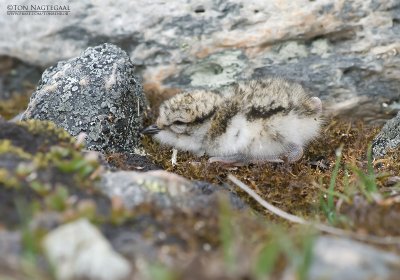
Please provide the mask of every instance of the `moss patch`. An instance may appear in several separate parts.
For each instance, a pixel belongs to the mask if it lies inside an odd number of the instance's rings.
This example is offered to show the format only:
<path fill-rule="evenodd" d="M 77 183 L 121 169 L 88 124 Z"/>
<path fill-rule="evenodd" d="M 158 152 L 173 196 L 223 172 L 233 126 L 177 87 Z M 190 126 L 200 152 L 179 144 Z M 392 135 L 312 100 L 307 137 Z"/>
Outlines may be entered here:
<path fill-rule="evenodd" d="M 29 89 L 29 94 L 16 95 L 10 99 L 6 100 L 0 100 L 0 115 L 1 115 L 6 119 L 10 119 L 12 118 L 21 112 L 25 110 L 29 102 L 30 94 L 33 90 L 33 87 L 30 91 Z"/>
<path fill-rule="evenodd" d="M 35 212 L 48 211 L 56 211 L 64 213 L 66 221 L 80 216 L 79 210 L 82 202 L 88 199 L 93 199 L 99 218 L 109 213 L 110 203 L 109 199 L 95 191 L 94 184 L 97 179 L 98 169 L 101 168 L 98 162 L 85 157 L 81 152 L 81 147 L 75 144 L 74 139 L 64 130 L 56 127 L 53 123 L 34 120 L 16 123 L 0 122 L 0 212 L 4 216 L 0 222 L 8 227 L 14 227 L 21 224 L 21 216 L 17 204 L 29 207 L 35 204 Z M 75 196 L 74 200 L 70 199 Z"/>
<path fill-rule="evenodd" d="M 178 174 L 192 180 L 203 180 L 219 184 L 227 182 L 226 175 L 231 173 L 254 189 L 257 193 L 270 202 L 288 212 L 297 215 L 313 220 L 327 220 L 320 208 L 320 199 L 324 194 L 323 190 L 328 189 L 336 157 L 334 152 L 343 144 L 343 158 L 334 191 L 345 192 L 346 176 L 350 183 L 359 180 L 355 174 L 349 174 L 347 166 L 354 166 L 366 171 L 367 167 L 366 152 L 369 144 L 380 128 L 367 126 L 360 122 L 354 122 L 338 119 L 333 119 L 324 127 L 320 137 L 313 142 L 307 149 L 303 158 L 294 164 L 284 164 L 268 163 L 228 169 L 217 163 L 207 163 L 207 157 L 198 158 L 188 153 L 178 152 L 178 166 L 171 166 L 171 148 L 162 147 L 149 137 L 144 137 L 143 142 L 146 151 L 154 162 L 167 170 Z M 385 161 L 375 161 L 374 169 L 376 173 L 383 172 L 393 176 L 400 174 L 399 151 L 393 151 Z M 242 193 L 242 197 L 249 202 L 252 207 L 272 219 L 276 219 Z M 377 181 L 379 190 L 384 188 L 387 180 L 383 178 Z M 397 234 L 397 231 L 392 231 L 387 227 L 386 234 Z M 392 210 L 392 216 L 394 211 L 400 215 L 400 211 Z M 360 223 L 354 223 L 358 229 Z M 350 208 L 357 206 L 350 204 Z M 351 219 L 358 215 L 352 215 Z"/>
<path fill-rule="evenodd" d="M 66 146 L 72 146 L 74 140 L 65 130 L 58 128 L 54 123 L 43 121 L 29 120 L 27 121 L 20 122 L 16 125 L 9 122 L 0 122 L 0 140 L 9 140 L 14 147 L 18 147 L 31 154 L 38 152 L 48 152 L 51 147 L 55 145 Z"/>

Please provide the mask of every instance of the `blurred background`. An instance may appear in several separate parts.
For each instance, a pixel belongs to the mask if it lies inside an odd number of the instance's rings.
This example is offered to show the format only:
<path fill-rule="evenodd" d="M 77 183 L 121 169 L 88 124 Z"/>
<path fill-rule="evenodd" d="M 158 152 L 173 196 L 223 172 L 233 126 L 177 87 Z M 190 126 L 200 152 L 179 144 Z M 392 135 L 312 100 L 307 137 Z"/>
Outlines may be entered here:
<path fill-rule="evenodd" d="M 0 94 L 1 104 L 0 113 L 8 118 L 20 110 L 34 88 L 44 69 L 62 60 L 77 56 L 89 46 L 94 46 L 106 42 L 116 44 L 128 53 L 136 67 L 137 75 L 142 78 L 146 94 L 156 94 L 197 87 L 216 88 L 240 79 L 259 78 L 268 75 L 284 76 L 300 82 L 315 92 L 323 101 L 327 110 L 372 122 L 379 122 L 392 116 L 399 110 L 400 82 L 400 50 L 400 13 L 399 0 L 380 1 L 374 0 L 261 1 L 221 0 L 195 1 L 148 1 L 144 0 L 126 1 L 70 1 L 48 0 L 45 5 L 67 5 L 70 12 L 66 15 L 6 15 L 6 11 L 18 11 L 36 2 L 20 0 L 1 4 L 2 14 L 0 18 Z"/>

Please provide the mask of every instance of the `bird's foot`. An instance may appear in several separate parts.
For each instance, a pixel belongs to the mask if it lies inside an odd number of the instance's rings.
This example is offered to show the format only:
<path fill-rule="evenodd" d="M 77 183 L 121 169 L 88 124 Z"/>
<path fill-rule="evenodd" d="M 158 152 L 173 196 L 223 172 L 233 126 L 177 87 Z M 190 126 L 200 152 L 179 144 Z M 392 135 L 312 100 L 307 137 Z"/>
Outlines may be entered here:
<path fill-rule="evenodd" d="M 320 98 L 316 97 L 312 97 L 311 100 L 314 107 L 317 113 L 320 114 L 322 113 L 322 100 L 321 102 Z"/>
<path fill-rule="evenodd" d="M 286 154 L 287 160 L 289 162 L 295 162 L 301 159 L 303 155 L 303 150 L 302 146 L 295 144 L 291 144 L 289 153 Z"/>
<path fill-rule="evenodd" d="M 282 155 L 271 155 L 265 156 L 259 159 L 254 159 L 247 162 L 257 164 L 268 162 L 277 163 L 282 163 L 287 162 L 292 163 L 297 161 L 301 159 L 303 155 L 303 147 L 297 144 L 290 144 L 288 148 L 288 152 Z"/>

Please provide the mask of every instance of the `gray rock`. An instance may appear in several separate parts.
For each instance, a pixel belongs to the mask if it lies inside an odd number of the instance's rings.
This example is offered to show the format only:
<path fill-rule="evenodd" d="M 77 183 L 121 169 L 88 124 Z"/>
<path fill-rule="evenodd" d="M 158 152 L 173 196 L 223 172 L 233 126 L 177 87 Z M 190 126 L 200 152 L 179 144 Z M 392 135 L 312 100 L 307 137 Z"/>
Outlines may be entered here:
<path fill-rule="evenodd" d="M 13 56 L 36 65 L 48 65 L 76 55 L 84 48 L 104 42 L 111 42 L 123 48 L 139 65 L 146 84 L 150 83 L 160 86 L 185 88 L 198 87 L 218 87 L 238 79 L 245 79 L 270 75 L 281 75 L 303 82 L 324 99 L 324 105 L 334 112 L 347 112 L 352 115 L 357 114 L 371 120 L 386 116 L 381 112 L 388 109 L 397 100 L 400 93 L 400 9 L 399 0 L 378 1 L 374 0 L 352 0 L 341 2 L 330 0 L 311 1 L 303 0 L 293 2 L 267 1 L 224 0 L 184 1 L 119 1 L 119 5 L 109 2 L 96 2 L 84 0 L 70 5 L 71 13 L 67 16 L 44 16 L 36 21 L 30 16 L 6 16 L 0 18 L 0 37 L 8 39 L 0 41 L 0 54 Z M 20 0 L 19 5 L 31 5 L 29 0 Z M 60 4 L 55 0 L 48 0 L 46 4 Z"/>
<path fill-rule="evenodd" d="M 116 279 L 128 279 L 131 269 L 130 263 L 113 250 L 112 247 L 95 226 L 91 225 L 87 220 L 82 219 L 64 225 L 52 231 L 46 235 L 43 242 L 45 252 L 49 260 L 54 266 L 57 278 L 65 280 L 72 279 L 96 279 L 101 280 Z"/>
<path fill-rule="evenodd" d="M 43 70 L 41 67 L 30 65 L 18 59 L 12 57 L 0 56 L 0 101 L 10 99 L 18 95 L 27 95 L 33 92 Z"/>
<path fill-rule="evenodd" d="M 388 121 L 384 126 L 378 135 L 374 139 L 372 148 L 373 156 L 377 158 L 384 157 L 389 149 L 398 149 L 400 145 L 400 111 L 396 117 Z"/>
<path fill-rule="evenodd" d="M 183 69 L 177 76 L 168 78 L 164 82 L 171 86 L 182 87 L 194 87 L 217 88 L 221 86 L 227 85 L 235 81 L 242 76 L 245 71 L 247 64 L 249 64 L 248 60 L 244 55 L 243 51 L 239 50 L 229 50 L 220 52 L 199 60 L 193 64 L 183 68 Z"/>
<path fill-rule="evenodd" d="M 217 203 L 218 193 L 223 192 L 228 193 L 226 189 L 203 182 L 192 182 L 176 174 L 159 170 L 145 172 L 126 171 L 108 172 L 102 175 L 101 181 L 98 186 L 101 190 L 111 198 L 116 197 L 120 197 L 125 207 L 132 208 L 148 203 L 161 208 L 174 207 L 196 211 L 206 208 Z M 229 193 L 229 198 L 232 205 L 236 208 L 244 208 L 245 204 L 241 201 L 239 197 L 232 193 Z"/>
<path fill-rule="evenodd" d="M 356 241 L 345 239 L 329 237 L 319 237 L 315 243 L 313 259 L 308 276 L 310 280 L 325 279 L 335 280 L 344 279 L 360 280 L 367 279 L 397 279 L 400 274 L 400 257 L 394 254 L 382 251 L 371 246 Z"/>
<path fill-rule="evenodd" d="M 113 246 L 115 250 L 137 265 L 139 271 L 143 264 L 159 263 L 168 264 L 172 271 L 184 269 L 191 260 L 196 259 L 213 250 L 219 250 L 215 243 L 219 233 L 220 223 L 220 218 L 223 213 L 220 206 L 231 203 L 233 216 L 238 220 L 259 223 L 252 219 L 252 215 L 244 209 L 240 211 L 235 210 L 245 207 L 244 203 L 236 196 L 217 186 L 207 183 L 190 181 L 173 173 L 158 170 L 145 172 L 126 171 L 110 172 L 102 175 L 102 179 L 98 187 L 111 198 L 116 220 L 121 219 L 119 226 L 104 224 L 100 226 L 103 233 Z M 123 206 L 131 208 L 128 216 L 126 210 L 122 211 Z M 201 279 L 215 279 L 206 277 L 197 277 Z M 138 279 L 147 278 L 138 276 Z"/>
<path fill-rule="evenodd" d="M 0 267 L 6 267 L 14 269 L 18 269 L 20 264 L 20 260 L 19 259 L 22 253 L 21 242 L 21 236 L 20 232 L 16 231 L 12 232 L 10 231 L 2 230 L 0 233 Z"/>
<path fill-rule="evenodd" d="M 255 69 L 252 75 L 253 78 L 260 78 L 272 75 L 287 77 L 303 84 L 324 101 L 324 108 L 330 113 L 346 115 L 350 116 L 354 118 L 361 117 L 368 121 L 371 121 L 378 118 L 387 118 L 383 112 L 391 112 L 390 108 L 385 109 L 384 104 L 395 102 L 400 94 L 400 79 L 386 76 L 385 72 L 389 69 L 393 69 L 393 66 L 389 66 L 387 61 L 374 58 L 372 55 L 368 56 L 356 54 L 348 55 L 342 55 L 336 50 L 328 50 L 325 57 L 311 52 L 313 46 L 308 46 L 307 50 L 309 54 L 305 57 L 299 57 L 292 61 L 283 60 L 272 63 L 267 63 L 263 66 Z M 400 62 L 399 58 L 394 59 Z"/>
<path fill-rule="evenodd" d="M 99 46 L 86 49 L 79 57 L 60 62 L 55 66 L 46 69 L 36 91 L 32 95 L 29 105 L 22 118 L 29 119 L 51 120 L 74 136 L 82 132 L 86 133 L 86 144 L 89 149 L 108 152 L 127 151 L 132 152 L 139 144 L 139 132 L 142 127 L 142 116 L 145 106 L 145 101 L 139 80 L 133 74 L 134 66 L 126 53 L 116 46 L 109 44 L 104 44 Z"/>

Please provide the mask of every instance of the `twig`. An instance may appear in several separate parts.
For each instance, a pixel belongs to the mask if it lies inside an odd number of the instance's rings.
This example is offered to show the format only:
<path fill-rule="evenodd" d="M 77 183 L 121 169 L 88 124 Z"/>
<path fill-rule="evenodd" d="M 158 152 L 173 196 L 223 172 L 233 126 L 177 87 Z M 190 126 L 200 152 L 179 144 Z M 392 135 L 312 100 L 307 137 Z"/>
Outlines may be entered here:
<path fill-rule="evenodd" d="M 178 165 L 177 164 L 177 156 L 178 150 L 174 148 L 173 147 L 172 152 L 171 162 L 172 166 Z"/>
<path fill-rule="evenodd" d="M 293 223 L 312 226 L 313 227 L 320 231 L 331 234 L 344 237 L 349 237 L 357 240 L 362 241 L 383 245 L 400 245 L 400 237 L 394 237 L 390 236 L 386 237 L 382 237 L 371 235 L 358 234 L 353 232 L 333 227 L 323 224 L 319 223 L 315 223 L 305 220 L 302 218 L 288 213 L 272 205 L 262 198 L 255 192 L 245 184 L 239 180 L 230 173 L 227 178 L 230 180 L 244 191 L 254 199 L 261 205 L 269 211 L 278 216 Z"/>

